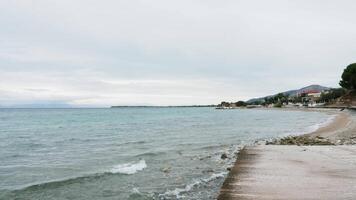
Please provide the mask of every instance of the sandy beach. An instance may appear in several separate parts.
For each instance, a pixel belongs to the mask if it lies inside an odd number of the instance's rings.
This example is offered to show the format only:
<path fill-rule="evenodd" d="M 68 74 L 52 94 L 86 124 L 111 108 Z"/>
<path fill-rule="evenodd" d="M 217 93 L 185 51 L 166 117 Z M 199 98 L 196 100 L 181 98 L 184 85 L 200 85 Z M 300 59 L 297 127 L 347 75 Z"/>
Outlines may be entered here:
<path fill-rule="evenodd" d="M 246 147 L 241 151 L 235 164 L 225 181 L 221 189 L 218 199 L 222 200 L 231 199 L 356 199 L 356 146 L 347 144 L 355 144 L 356 134 L 355 112 L 351 111 L 325 111 L 338 113 L 334 119 L 328 124 L 309 134 L 304 136 L 312 138 L 325 138 L 335 144 L 333 145 L 314 146 L 294 145 L 258 145 Z"/>
<path fill-rule="evenodd" d="M 344 112 L 339 112 L 338 114 L 333 121 L 326 126 L 320 128 L 316 131 L 312 133 L 310 133 L 310 136 L 315 137 L 319 136 L 327 138 L 331 141 L 337 144 L 356 144 L 356 112 L 354 111 L 348 111 Z"/>

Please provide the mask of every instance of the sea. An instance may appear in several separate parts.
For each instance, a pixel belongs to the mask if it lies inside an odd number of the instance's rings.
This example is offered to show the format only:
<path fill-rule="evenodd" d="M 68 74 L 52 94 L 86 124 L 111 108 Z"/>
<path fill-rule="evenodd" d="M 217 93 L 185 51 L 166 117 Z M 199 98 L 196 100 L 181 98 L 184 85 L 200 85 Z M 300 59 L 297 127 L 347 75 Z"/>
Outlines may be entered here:
<path fill-rule="evenodd" d="M 192 107 L 126 107 L 121 108 L 82 109 L 0 109 L 0 200 L 133 200 L 154 199 L 195 199 L 207 200 L 216 198 L 230 167 L 235 163 L 238 151 L 246 145 L 252 144 L 257 141 L 311 132 L 331 121 L 334 116 L 324 112 L 312 112 L 271 109 L 241 109 L 219 110 L 209 107 L 202 108 Z"/>

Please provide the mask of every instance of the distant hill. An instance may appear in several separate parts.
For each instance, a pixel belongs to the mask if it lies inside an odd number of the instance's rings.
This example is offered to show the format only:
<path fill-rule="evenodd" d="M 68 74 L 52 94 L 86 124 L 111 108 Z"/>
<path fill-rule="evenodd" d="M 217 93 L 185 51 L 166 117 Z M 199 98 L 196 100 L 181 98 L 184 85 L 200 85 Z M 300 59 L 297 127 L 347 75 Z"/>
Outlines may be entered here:
<path fill-rule="evenodd" d="M 290 97 L 296 96 L 301 93 L 309 91 L 321 92 L 326 90 L 330 90 L 332 88 L 322 86 L 320 85 L 309 85 L 311 86 L 304 87 L 300 89 L 286 91 L 284 92 L 280 92 L 283 93 L 285 95 L 292 96 Z M 278 95 L 276 94 L 272 95 L 266 96 L 265 97 L 255 98 L 248 100 L 247 103 L 252 103 L 262 101 L 267 97 L 269 98 Z"/>

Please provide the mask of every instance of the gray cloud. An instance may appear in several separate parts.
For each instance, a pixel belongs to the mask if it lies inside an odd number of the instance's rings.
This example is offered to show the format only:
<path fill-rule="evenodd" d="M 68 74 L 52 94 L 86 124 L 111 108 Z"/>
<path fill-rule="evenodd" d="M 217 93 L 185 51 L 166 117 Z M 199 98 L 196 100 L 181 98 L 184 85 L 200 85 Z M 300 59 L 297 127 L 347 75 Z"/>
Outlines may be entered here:
<path fill-rule="evenodd" d="M 159 105 L 213 103 L 223 100 L 235 100 L 251 98 L 316 83 L 336 87 L 343 68 L 348 64 L 355 61 L 356 43 L 355 13 L 356 3 L 350 0 L 332 1 L 313 0 L 291 1 L 274 0 L 270 1 L 214 1 L 163 0 L 151 1 L 140 0 L 124 1 L 32 1 L 6 0 L 0 2 L 0 94 L 0 105 L 8 105 L 18 103 L 52 101 L 60 100 L 70 105 L 108 106 L 114 104 L 142 104 Z"/>

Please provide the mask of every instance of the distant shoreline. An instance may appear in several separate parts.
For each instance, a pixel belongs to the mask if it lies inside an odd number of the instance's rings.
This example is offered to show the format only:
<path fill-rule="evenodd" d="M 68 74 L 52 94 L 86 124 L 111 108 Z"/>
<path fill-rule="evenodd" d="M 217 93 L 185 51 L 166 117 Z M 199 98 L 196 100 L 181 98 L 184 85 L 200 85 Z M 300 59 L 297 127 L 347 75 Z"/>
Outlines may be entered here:
<path fill-rule="evenodd" d="M 215 107 L 218 105 L 184 105 L 182 106 L 112 106 L 109 108 L 187 108 L 194 107 L 192 108 L 197 107 Z"/>

